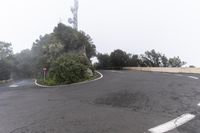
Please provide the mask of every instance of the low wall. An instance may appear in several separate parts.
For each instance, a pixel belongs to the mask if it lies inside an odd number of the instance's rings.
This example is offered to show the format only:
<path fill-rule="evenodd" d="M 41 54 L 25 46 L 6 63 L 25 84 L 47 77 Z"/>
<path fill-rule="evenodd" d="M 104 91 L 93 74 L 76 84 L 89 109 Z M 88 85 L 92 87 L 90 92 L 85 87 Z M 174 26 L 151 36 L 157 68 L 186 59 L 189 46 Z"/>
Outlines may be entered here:
<path fill-rule="evenodd" d="M 170 68 L 166 67 L 168 68 L 162 67 L 125 67 L 122 69 L 127 70 L 140 71 L 155 72 L 160 72 L 175 73 L 189 73 L 200 74 L 200 68 Z"/>

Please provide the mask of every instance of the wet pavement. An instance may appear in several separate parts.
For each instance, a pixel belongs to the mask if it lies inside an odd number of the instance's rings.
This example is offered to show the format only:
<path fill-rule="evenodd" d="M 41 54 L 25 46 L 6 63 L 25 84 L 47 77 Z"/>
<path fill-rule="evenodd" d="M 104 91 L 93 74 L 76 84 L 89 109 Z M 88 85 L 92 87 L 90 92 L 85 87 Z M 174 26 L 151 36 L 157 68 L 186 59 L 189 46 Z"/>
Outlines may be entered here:
<path fill-rule="evenodd" d="M 199 75 L 192 75 L 190 74 L 181 76 L 173 74 L 126 71 L 101 71 L 104 77 L 98 81 L 65 87 L 42 88 L 34 85 L 34 80 L 20 80 L 0 85 L 0 133 L 143 133 L 154 127 L 178 117 L 179 116 L 186 113 L 191 113 L 196 115 L 196 118 L 172 131 L 169 133 L 199 133 L 200 131 L 199 125 L 200 121 L 199 117 L 200 111 L 197 105 L 200 101 L 200 80 L 187 77 L 190 76 L 200 77 Z"/>

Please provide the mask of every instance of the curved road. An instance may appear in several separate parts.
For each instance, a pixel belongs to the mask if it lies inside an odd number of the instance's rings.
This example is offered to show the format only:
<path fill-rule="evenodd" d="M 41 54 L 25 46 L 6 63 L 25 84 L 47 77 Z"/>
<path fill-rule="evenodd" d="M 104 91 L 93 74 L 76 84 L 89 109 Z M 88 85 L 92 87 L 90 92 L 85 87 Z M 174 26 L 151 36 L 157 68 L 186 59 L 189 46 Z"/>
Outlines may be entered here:
<path fill-rule="evenodd" d="M 169 131 L 169 133 L 200 133 L 199 105 L 200 99 L 200 75 L 190 75 L 172 74 L 143 72 L 123 71 L 100 71 L 105 76 L 101 79 L 94 82 L 78 85 L 74 85 L 66 87 L 42 88 L 35 86 L 33 80 L 13 81 L 15 82 L 0 85 L 0 133 L 147 133 L 149 129 L 151 129 L 187 113 L 194 115 L 196 117 L 181 126 Z"/>

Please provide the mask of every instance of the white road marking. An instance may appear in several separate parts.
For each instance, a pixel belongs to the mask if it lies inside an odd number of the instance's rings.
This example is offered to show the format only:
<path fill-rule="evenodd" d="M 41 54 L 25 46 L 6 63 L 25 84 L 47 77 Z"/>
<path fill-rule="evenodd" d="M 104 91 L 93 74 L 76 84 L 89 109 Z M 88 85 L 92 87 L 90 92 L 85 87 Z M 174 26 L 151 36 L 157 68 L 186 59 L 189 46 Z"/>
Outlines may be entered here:
<path fill-rule="evenodd" d="M 200 103 L 197 105 L 200 106 Z"/>
<path fill-rule="evenodd" d="M 19 85 L 14 84 L 9 86 L 11 88 L 19 87 L 17 86 Z"/>
<path fill-rule="evenodd" d="M 151 133 L 165 133 L 174 129 L 190 121 L 196 117 L 195 115 L 189 114 L 185 114 L 173 120 L 166 123 L 150 129 L 148 131 Z"/>
<path fill-rule="evenodd" d="M 190 78 L 195 79 L 200 79 L 198 77 L 192 76 L 187 76 Z"/>

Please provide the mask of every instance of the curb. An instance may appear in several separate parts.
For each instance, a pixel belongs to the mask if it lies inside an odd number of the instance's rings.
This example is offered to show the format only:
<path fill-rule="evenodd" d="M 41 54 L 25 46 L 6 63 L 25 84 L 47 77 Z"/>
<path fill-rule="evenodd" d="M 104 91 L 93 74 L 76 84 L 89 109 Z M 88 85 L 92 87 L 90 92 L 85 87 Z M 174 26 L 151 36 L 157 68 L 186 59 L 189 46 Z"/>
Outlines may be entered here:
<path fill-rule="evenodd" d="M 70 84 L 66 85 L 59 85 L 53 86 L 49 86 L 38 84 L 36 78 L 35 81 L 35 85 L 40 87 L 47 88 L 60 87 L 66 87 L 74 85 L 78 85 L 92 82 L 99 80 L 103 78 L 103 74 L 99 73 L 101 72 L 95 71 L 101 76 L 98 78 L 93 80 L 89 80 L 77 83 Z"/>

